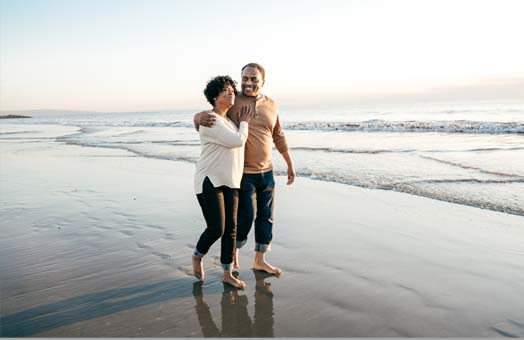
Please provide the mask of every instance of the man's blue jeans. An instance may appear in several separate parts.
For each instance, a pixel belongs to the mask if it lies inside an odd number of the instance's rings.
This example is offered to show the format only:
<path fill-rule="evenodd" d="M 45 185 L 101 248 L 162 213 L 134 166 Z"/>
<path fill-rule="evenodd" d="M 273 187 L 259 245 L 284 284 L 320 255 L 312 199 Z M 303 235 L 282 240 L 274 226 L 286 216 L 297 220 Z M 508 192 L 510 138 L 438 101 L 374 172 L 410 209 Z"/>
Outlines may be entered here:
<path fill-rule="evenodd" d="M 247 242 L 247 238 L 254 220 L 255 226 L 255 251 L 264 253 L 269 250 L 272 239 L 273 217 L 274 195 L 274 190 L 275 184 L 272 170 L 267 172 L 258 174 L 243 174 L 239 196 L 239 202 L 237 220 L 238 224 L 237 231 L 237 248 L 241 248 Z"/>

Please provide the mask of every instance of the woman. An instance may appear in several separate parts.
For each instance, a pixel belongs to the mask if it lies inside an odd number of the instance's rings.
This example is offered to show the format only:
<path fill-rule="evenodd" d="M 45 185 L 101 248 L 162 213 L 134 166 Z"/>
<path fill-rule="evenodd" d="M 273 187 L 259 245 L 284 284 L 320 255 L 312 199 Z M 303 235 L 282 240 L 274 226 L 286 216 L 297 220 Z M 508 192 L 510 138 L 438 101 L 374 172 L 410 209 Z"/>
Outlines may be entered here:
<path fill-rule="evenodd" d="M 201 155 L 197 163 L 194 183 L 198 201 L 201 207 L 207 226 L 198 241 L 192 260 L 195 276 L 202 281 L 204 280 L 203 257 L 215 241 L 221 238 L 221 255 L 220 259 L 224 272 L 223 281 L 237 288 L 244 288 L 246 283 L 233 276 L 231 267 L 236 239 L 238 197 L 244 162 L 244 147 L 248 134 L 248 124 L 254 113 L 247 107 L 242 107 L 239 118 L 240 124 L 239 128 L 226 116 L 227 111 L 234 103 L 236 92 L 236 83 L 228 76 L 217 76 L 209 81 L 204 91 L 207 100 L 213 107 L 211 114 L 216 116 L 216 124 L 212 127 L 201 126 L 199 130 L 201 145 Z"/>

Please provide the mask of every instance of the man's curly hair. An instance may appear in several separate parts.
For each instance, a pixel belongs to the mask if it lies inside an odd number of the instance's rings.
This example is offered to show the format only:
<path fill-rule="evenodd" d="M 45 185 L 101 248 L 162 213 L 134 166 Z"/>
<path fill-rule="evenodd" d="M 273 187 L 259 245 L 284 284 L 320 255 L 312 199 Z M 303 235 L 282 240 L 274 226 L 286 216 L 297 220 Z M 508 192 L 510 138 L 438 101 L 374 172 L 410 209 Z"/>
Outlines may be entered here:
<path fill-rule="evenodd" d="M 238 93 L 236 87 L 237 83 L 231 77 L 226 75 L 227 76 L 217 76 L 208 81 L 206 87 L 203 91 L 205 95 L 208 102 L 213 106 L 215 106 L 215 101 L 218 96 L 222 91 L 226 89 L 228 85 L 232 86 L 236 97 Z"/>

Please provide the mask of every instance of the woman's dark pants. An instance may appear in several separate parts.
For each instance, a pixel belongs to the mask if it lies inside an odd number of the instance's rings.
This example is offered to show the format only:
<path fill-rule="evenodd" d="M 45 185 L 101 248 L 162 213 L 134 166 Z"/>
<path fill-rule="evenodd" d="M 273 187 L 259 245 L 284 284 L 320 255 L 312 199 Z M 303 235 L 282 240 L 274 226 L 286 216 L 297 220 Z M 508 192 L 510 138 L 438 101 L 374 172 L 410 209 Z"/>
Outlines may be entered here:
<path fill-rule="evenodd" d="M 207 226 L 201 235 L 197 244 L 196 249 L 202 255 L 206 254 L 214 242 L 221 238 L 221 255 L 220 260 L 226 270 L 233 261 L 233 251 L 235 246 L 236 238 L 238 199 L 238 189 L 232 189 L 226 186 L 222 186 L 215 188 L 207 176 L 203 183 L 203 193 L 196 195 L 202 210 Z"/>

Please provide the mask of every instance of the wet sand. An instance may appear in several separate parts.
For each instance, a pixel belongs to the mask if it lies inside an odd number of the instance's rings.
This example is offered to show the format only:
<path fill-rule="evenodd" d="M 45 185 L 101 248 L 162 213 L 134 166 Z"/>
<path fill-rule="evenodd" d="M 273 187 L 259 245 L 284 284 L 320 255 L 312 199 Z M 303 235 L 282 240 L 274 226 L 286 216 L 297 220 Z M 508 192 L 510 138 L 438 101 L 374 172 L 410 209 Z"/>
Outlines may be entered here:
<path fill-rule="evenodd" d="M 1 336 L 164 337 L 240 336 L 311 337 L 475 337 L 524 336 L 524 218 L 399 193 L 366 189 L 299 178 L 292 187 L 285 187 L 285 178 L 278 176 L 273 249 L 267 257 L 285 271 L 280 279 L 249 270 L 253 255 L 253 234 L 241 254 L 239 276 L 247 282 L 247 289 L 240 291 L 227 287 L 220 282 L 219 243 L 215 244 L 205 259 L 206 281 L 202 286 L 191 275 L 191 254 L 204 222 L 192 189 L 193 164 L 144 158 L 123 151 L 100 148 L 89 148 L 55 143 L 51 137 L 47 140 L 1 140 L 0 176 L 1 204 L 0 268 L 1 278 Z"/>

